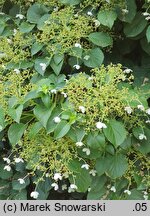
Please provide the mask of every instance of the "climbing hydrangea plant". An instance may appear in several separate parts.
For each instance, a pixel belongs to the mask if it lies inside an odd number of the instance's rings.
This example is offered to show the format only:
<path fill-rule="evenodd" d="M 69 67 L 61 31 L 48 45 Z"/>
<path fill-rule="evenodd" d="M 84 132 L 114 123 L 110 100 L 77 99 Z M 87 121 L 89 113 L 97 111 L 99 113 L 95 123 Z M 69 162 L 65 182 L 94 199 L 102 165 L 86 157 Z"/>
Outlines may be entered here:
<path fill-rule="evenodd" d="M 150 38 L 149 23 L 150 16 L 149 1 L 142 3 L 131 0 L 95 0 L 83 0 L 23 1 L 25 0 L 15 1 L 0 1 L 1 8 L 0 17 L 0 149 L 1 153 L 0 162 L 0 199 L 55 199 L 57 195 L 73 199 L 107 199 L 111 200 L 118 199 L 149 199 L 150 178 L 149 171 L 150 142 L 149 73 Z"/>

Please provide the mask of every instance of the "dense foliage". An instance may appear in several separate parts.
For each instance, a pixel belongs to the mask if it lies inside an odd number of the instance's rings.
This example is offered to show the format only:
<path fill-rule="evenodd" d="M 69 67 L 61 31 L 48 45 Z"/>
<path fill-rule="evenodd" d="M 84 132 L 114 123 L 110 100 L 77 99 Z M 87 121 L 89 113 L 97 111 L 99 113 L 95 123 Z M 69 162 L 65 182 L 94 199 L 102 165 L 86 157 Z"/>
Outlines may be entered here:
<path fill-rule="evenodd" d="M 46 1 L 38 0 L 19 1 L 0 0 L 0 136 L 0 199 L 107 199 L 111 200 L 118 199 L 141 199 L 146 200 L 150 198 L 150 137 L 150 85 L 149 81 L 150 75 L 150 27 L 149 23 L 150 17 L 150 0 L 142 0 L 58 0 Z"/>

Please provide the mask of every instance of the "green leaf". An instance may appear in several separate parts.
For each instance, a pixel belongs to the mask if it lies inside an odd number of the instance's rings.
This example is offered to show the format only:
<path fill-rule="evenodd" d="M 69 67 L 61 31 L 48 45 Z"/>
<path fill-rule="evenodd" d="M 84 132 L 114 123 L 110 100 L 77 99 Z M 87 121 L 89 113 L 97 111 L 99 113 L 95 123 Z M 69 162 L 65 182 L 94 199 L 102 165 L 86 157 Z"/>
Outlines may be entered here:
<path fill-rule="evenodd" d="M 95 149 L 99 149 L 102 150 L 105 146 L 105 138 L 104 134 L 99 134 L 101 133 L 97 134 L 93 132 L 92 132 L 88 134 L 87 139 L 87 145 L 91 148 Z"/>
<path fill-rule="evenodd" d="M 147 37 L 143 38 L 142 38 L 140 42 L 142 48 L 149 56 L 150 54 L 150 43 L 148 43 L 147 39 L 145 38 Z"/>
<path fill-rule="evenodd" d="M 31 54 L 32 56 L 36 54 L 42 49 L 43 45 L 43 44 L 36 42 L 32 45 L 31 50 Z"/>
<path fill-rule="evenodd" d="M 42 124 L 39 122 L 34 123 L 33 125 L 30 129 L 29 136 L 30 139 L 34 138 L 39 131 L 43 128 Z"/>
<path fill-rule="evenodd" d="M 10 187 L 10 182 L 9 181 L 0 179 L 0 195 L 4 195 L 8 196 L 9 195 Z"/>
<path fill-rule="evenodd" d="M 85 53 L 85 56 L 88 56 L 88 60 L 87 60 L 83 58 L 84 62 L 84 64 L 88 67 L 89 67 L 93 68 L 98 67 L 102 64 L 104 59 L 104 55 L 100 48 L 97 48 L 93 49 Z"/>
<path fill-rule="evenodd" d="M 49 194 L 50 189 L 52 188 L 51 183 L 52 185 L 52 182 L 50 178 L 45 178 L 44 181 L 40 181 L 37 186 L 37 190 L 35 191 L 39 192 L 39 195 L 37 200 L 46 200 Z"/>
<path fill-rule="evenodd" d="M 97 176 L 98 177 L 93 177 L 92 182 L 90 186 L 91 189 L 87 196 L 87 200 L 100 200 L 103 195 L 105 194 L 107 189 L 104 186 L 107 180 L 108 179 L 104 176 L 99 177 Z"/>
<path fill-rule="evenodd" d="M 10 192 L 11 196 L 10 194 L 9 199 L 14 200 L 27 200 L 27 190 L 25 189 L 21 190 L 20 190 L 18 194 L 18 191 L 14 190 L 11 190 Z"/>
<path fill-rule="evenodd" d="M 54 55 L 51 61 L 50 65 L 54 71 L 56 75 L 59 75 L 60 72 L 63 64 L 64 56 L 65 55 L 61 55 L 58 54 Z"/>
<path fill-rule="evenodd" d="M 63 4 L 76 5 L 80 3 L 82 1 L 80 0 L 58 0 Z"/>
<path fill-rule="evenodd" d="M 113 44 L 113 40 L 111 36 L 107 33 L 103 32 L 93 32 L 95 33 L 91 33 L 89 36 L 89 40 L 94 44 L 98 46 L 103 47 L 111 46 Z"/>
<path fill-rule="evenodd" d="M 42 68 L 41 64 L 40 66 L 41 63 L 46 64 L 46 67 L 47 67 L 50 63 L 50 60 L 52 60 L 47 57 L 43 58 L 37 58 L 35 61 L 34 67 L 37 72 L 43 76 L 44 76 L 45 71 L 46 71 L 46 68 L 45 69 L 44 71 Z"/>
<path fill-rule="evenodd" d="M 59 123 L 58 122 L 56 129 L 55 127 L 54 136 L 55 139 L 59 139 L 66 135 L 70 129 L 70 125 L 67 121 L 63 120 Z"/>
<path fill-rule="evenodd" d="M 124 155 L 119 153 L 120 154 L 112 155 L 114 156 L 109 156 L 109 167 L 107 171 L 107 173 L 110 177 L 114 179 L 122 176 L 126 171 L 128 167 L 128 164 L 125 156 Z"/>
<path fill-rule="evenodd" d="M 148 43 L 150 42 L 150 27 L 149 25 L 146 31 L 146 35 Z"/>
<path fill-rule="evenodd" d="M 16 145 L 17 143 L 21 138 L 24 132 L 27 127 L 27 125 L 20 123 L 15 123 L 11 125 L 8 130 L 8 136 L 9 140 L 12 145 Z"/>
<path fill-rule="evenodd" d="M 0 131 L 2 131 L 5 127 L 5 113 L 2 107 L 0 107 Z"/>
<path fill-rule="evenodd" d="M 76 128 L 71 128 L 67 135 L 68 136 L 75 142 L 81 141 L 84 137 L 86 133 L 84 129 L 83 128 L 75 127 Z"/>
<path fill-rule="evenodd" d="M 110 165 L 109 160 L 109 156 L 105 156 L 107 157 L 101 157 L 96 160 L 96 164 L 95 167 L 97 172 L 99 176 L 103 175 L 106 171 L 107 173 L 107 169 L 108 170 Z"/>
<path fill-rule="evenodd" d="M 18 123 L 20 123 L 20 119 L 22 114 L 23 106 L 24 105 L 19 105 L 16 109 L 12 108 L 11 107 L 8 111 L 9 114 L 13 119 L 15 121 Z"/>
<path fill-rule="evenodd" d="M 126 137 L 127 133 L 126 129 L 125 131 L 124 125 L 120 122 L 119 122 L 114 119 L 112 119 L 112 121 L 111 119 L 107 125 L 107 127 L 108 128 L 104 129 L 104 133 L 107 139 L 116 147 L 117 147 L 122 144 Z"/>
<path fill-rule="evenodd" d="M 44 5 L 41 5 L 37 3 L 34 4 L 28 9 L 27 14 L 27 20 L 31 23 L 37 23 L 40 18 L 49 11 Z"/>
<path fill-rule="evenodd" d="M 124 28 L 124 32 L 127 37 L 134 37 L 140 34 L 145 28 L 147 24 L 147 22 L 144 17 L 140 12 L 138 12 L 132 22 L 132 23 L 125 24 Z"/>
<path fill-rule="evenodd" d="M 144 199 L 143 196 L 143 192 L 141 191 L 136 190 L 138 189 L 132 189 L 131 191 L 131 195 L 129 195 L 127 196 L 127 200 L 143 200 Z"/>
<path fill-rule="evenodd" d="M 28 33 L 32 31 L 32 30 L 35 26 L 36 25 L 25 22 L 22 22 L 20 26 L 19 27 L 20 32 L 24 33 Z"/>
<path fill-rule="evenodd" d="M 45 21 L 49 20 L 50 16 L 50 14 L 45 14 L 38 20 L 37 24 L 37 28 L 40 30 L 44 30 L 43 29 L 45 25 Z"/>
<path fill-rule="evenodd" d="M 5 165 L 4 164 L 0 164 L 0 178 L 6 180 L 6 179 L 10 179 L 12 177 L 13 173 L 13 172 L 11 169 L 10 171 L 4 170 Z"/>
<path fill-rule="evenodd" d="M 81 168 L 82 164 L 81 162 L 75 159 L 75 160 L 70 161 L 68 165 L 69 170 L 72 172 L 73 172 L 74 176 L 76 176 L 75 181 L 76 186 L 78 187 L 77 191 L 80 192 L 86 192 L 91 183 L 91 178 L 89 173 L 88 170 Z M 70 179 L 71 182 L 74 180 Z"/>
<path fill-rule="evenodd" d="M 36 117 L 45 128 L 46 128 L 47 123 L 52 111 L 51 109 L 46 107 L 42 105 L 36 105 L 36 107 L 34 109 L 34 114 Z"/>
<path fill-rule="evenodd" d="M 4 30 L 6 25 L 4 21 L 2 20 L 0 20 L 0 36 L 2 34 Z"/>
<path fill-rule="evenodd" d="M 113 25 L 115 20 L 117 19 L 117 15 L 116 12 L 109 10 L 100 10 L 100 12 L 98 14 L 98 19 L 102 25 L 107 26 L 111 29 Z"/>
<path fill-rule="evenodd" d="M 144 132 L 144 134 L 146 137 L 146 139 L 140 140 L 139 139 L 139 144 L 141 144 L 135 147 L 138 149 L 138 152 L 139 150 L 142 154 L 146 154 L 150 153 L 150 129 L 146 128 L 144 128 L 144 131 L 142 131 L 142 135 Z M 135 134 L 133 135 L 137 137 L 138 135 L 139 137 L 139 133 L 137 136 L 135 133 L 136 133 L 134 129 L 133 133 Z"/>

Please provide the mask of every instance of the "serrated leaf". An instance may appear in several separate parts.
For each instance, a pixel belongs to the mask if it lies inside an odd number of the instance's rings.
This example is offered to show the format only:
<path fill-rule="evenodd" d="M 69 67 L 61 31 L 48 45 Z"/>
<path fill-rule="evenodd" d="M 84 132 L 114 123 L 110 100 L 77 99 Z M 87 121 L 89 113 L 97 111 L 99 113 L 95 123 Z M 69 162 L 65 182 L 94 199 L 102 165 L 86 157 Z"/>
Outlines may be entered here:
<path fill-rule="evenodd" d="M 116 12 L 109 10 L 100 10 L 100 12 L 98 14 L 98 19 L 102 25 L 107 26 L 111 29 L 113 25 L 115 20 L 117 19 L 117 15 Z"/>
<path fill-rule="evenodd" d="M 110 156 L 109 159 L 109 169 L 108 167 L 107 173 L 110 177 L 114 179 L 122 176 L 126 171 L 128 167 L 127 159 L 126 159 L 125 155 L 121 154 L 115 154 L 117 155 Z"/>
<path fill-rule="evenodd" d="M 95 33 L 91 33 L 89 36 L 89 40 L 94 44 L 98 46 L 103 47 L 111 46 L 113 44 L 113 40 L 111 36 L 107 33 L 103 32 L 93 32 Z"/>
<path fill-rule="evenodd" d="M 122 144 L 126 137 L 127 133 L 126 129 L 125 131 L 124 125 L 120 122 L 119 122 L 114 119 L 112 119 L 112 121 L 111 119 L 107 125 L 107 127 L 108 128 L 104 129 L 104 133 L 107 139 L 116 147 L 117 147 Z"/>
<path fill-rule="evenodd" d="M 9 140 L 12 145 L 16 145 L 17 143 L 21 138 L 24 132 L 27 127 L 27 125 L 21 123 L 17 124 L 19 123 L 15 123 L 11 125 L 8 130 L 8 136 Z"/>

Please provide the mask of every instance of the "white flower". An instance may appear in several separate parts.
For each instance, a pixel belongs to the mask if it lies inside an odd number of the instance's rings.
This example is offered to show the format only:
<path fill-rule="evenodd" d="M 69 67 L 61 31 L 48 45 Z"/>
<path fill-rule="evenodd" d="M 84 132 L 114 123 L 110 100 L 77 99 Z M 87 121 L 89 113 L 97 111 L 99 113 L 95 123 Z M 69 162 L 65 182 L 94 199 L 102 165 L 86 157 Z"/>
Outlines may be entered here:
<path fill-rule="evenodd" d="M 10 159 L 8 158 L 3 158 L 3 160 L 7 162 L 9 164 L 10 163 Z"/>
<path fill-rule="evenodd" d="M 141 110 L 141 111 L 145 111 L 143 110 L 145 109 L 143 105 L 139 104 L 141 105 L 137 105 L 137 108 Z"/>
<path fill-rule="evenodd" d="M 148 200 L 148 195 L 143 195 L 143 198 L 146 200 Z"/>
<path fill-rule="evenodd" d="M 132 72 L 134 72 L 130 69 L 128 68 L 123 71 L 123 72 L 128 74 Z"/>
<path fill-rule="evenodd" d="M 147 114 L 150 115 L 150 109 L 149 107 L 146 111 Z"/>
<path fill-rule="evenodd" d="M 88 192 L 92 191 L 91 190 L 90 186 L 88 189 Z"/>
<path fill-rule="evenodd" d="M 98 27 L 100 26 L 100 24 L 99 20 L 94 20 L 95 26 Z"/>
<path fill-rule="evenodd" d="M 19 74 L 20 72 L 20 70 L 19 69 L 15 69 L 13 70 L 17 73 L 15 74 Z"/>
<path fill-rule="evenodd" d="M 45 176 L 48 177 L 49 177 L 49 173 L 46 173 Z"/>
<path fill-rule="evenodd" d="M 79 106 L 79 110 L 83 113 L 85 113 L 85 107 L 83 106 Z"/>
<path fill-rule="evenodd" d="M 57 183 L 52 183 L 51 186 L 54 187 L 55 192 L 57 190 L 58 190 L 59 187 Z"/>
<path fill-rule="evenodd" d="M 71 184 L 69 188 L 68 189 L 69 194 L 70 193 L 75 191 L 76 189 L 77 191 L 77 186 L 75 184 Z"/>
<path fill-rule="evenodd" d="M 56 94 L 57 92 L 57 90 L 56 89 L 52 89 L 51 92 L 51 93 Z"/>
<path fill-rule="evenodd" d="M 77 143 L 76 141 L 76 146 L 79 147 L 83 146 L 84 145 L 83 142 L 79 141 Z"/>
<path fill-rule="evenodd" d="M 92 16 L 93 16 L 92 12 L 90 10 L 89 12 L 88 10 L 87 15 Z"/>
<path fill-rule="evenodd" d="M 7 39 L 8 43 L 11 44 L 12 44 L 12 40 L 8 38 Z"/>
<path fill-rule="evenodd" d="M 63 98 L 67 98 L 67 94 L 64 92 L 60 93 L 65 97 Z"/>
<path fill-rule="evenodd" d="M 24 15 L 20 14 L 16 14 L 16 18 L 23 19 L 24 17 Z"/>
<path fill-rule="evenodd" d="M 147 21 L 150 20 L 150 16 L 149 16 L 145 18 Z"/>
<path fill-rule="evenodd" d="M 67 189 L 67 185 L 65 184 L 62 185 L 62 190 L 66 190 Z"/>
<path fill-rule="evenodd" d="M 77 64 L 72 67 L 76 68 L 78 71 L 80 69 L 80 65 Z"/>
<path fill-rule="evenodd" d="M 34 192 L 31 192 L 30 196 L 34 198 L 35 199 L 37 199 L 39 195 L 40 194 L 36 191 L 32 191 Z"/>
<path fill-rule="evenodd" d="M 45 71 L 47 66 L 45 63 L 40 63 L 40 65 L 42 69 L 42 71 Z"/>
<path fill-rule="evenodd" d="M 88 80 L 93 80 L 93 77 L 88 77 Z"/>
<path fill-rule="evenodd" d="M 60 123 L 61 121 L 60 117 L 56 116 L 58 117 L 56 117 L 52 120 L 56 123 Z"/>
<path fill-rule="evenodd" d="M 126 194 L 131 195 L 131 191 L 127 190 L 124 190 L 124 193 L 128 193 Z"/>
<path fill-rule="evenodd" d="M 25 183 L 24 179 L 20 178 L 18 180 L 20 184 L 24 184 Z"/>
<path fill-rule="evenodd" d="M 126 14 L 129 12 L 127 9 L 122 9 L 122 11 L 125 15 Z"/>
<path fill-rule="evenodd" d="M 89 169 L 89 165 L 88 164 L 84 164 L 81 166 L 81 168 L 85 168 L 87 171 Z"/>
<path fill-rule="evenodd" d="M 89 60 L 90 56 L 89 55 L 85 55 L 83 59 L 88 60 Z"/>
<path fill-rule="evenodd" d="M 115 186 L 113 186 L 109 189 L 115 193 L 116 191 L 116 190 Z"/>
<path fill-rule="evenodd" d="M 123 109 L 129 114 L 131 114 L 133 110 L 132 109 L 130 106 L 128 106 Z"/>
<path fill-rule="evenodd" d="M 55 181 L 62 180 L 62 176 L 61 173 L 55 173 L 54 175 L 54 179 Z"/>
<path fill-rule="evenodd" d="M 144 139 L 147 140 L 147 137 L 143 134 L 139 134 L 139 139 L 142 140 Z"/>
<path fill-rule="evenodd" d="M 86 153 L 87 156 L 90 155 L 90 149 L 88 148 L 83 148 L 83 150 L 82 151 Z"/>
<path fill-rule="evenodd" d="M 8 165 L 7 164 L 4 168 L 4 170 L 7 170 L 8 172 L 11 171 L 11 167 Z"/>
<path fill-rule="evenodd" d="M 98 129 L 107 128 L 106 124 L 105 124 L 101 122 L 97 122 L 96 125 L 96 126 Z"/>
<path fill-rule="evenodd" d="M 82 48 L 80 43 L 75 43 L 75 47 Z"/>
<path fill-rule="evenodd" d="M 92 169 L 89 173 L 90 174 L 93 176 L 96 176 L 97 171 Z"/>
<path fill-rule="evenodd" d="M 150 120 L 146 120 L 146 123 L 150 123 Z"/>
<path fill-rule="evenodd" d="M 20 162 L 24 163 L 23 159 L 21 158 L 15 158 L 15 163 L 19 163 Z"/>
<path fill-rule="evenodd" d="M 59 8 L 58 7 L 54 7 L 53 11 L 57 12 Z"/>
<path fill-rule="evenodd" d="M 147 12 L 141 13 L 145 16 L 150 16 L 150 14 Z"/>
<path fill-rule="evenodd" d="M 15 36 L 16 35 L 18 31 L 15 29 L 12 31 L 14 32 L 13 35 Z"/>

